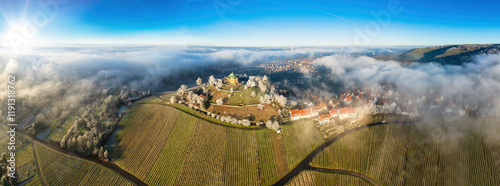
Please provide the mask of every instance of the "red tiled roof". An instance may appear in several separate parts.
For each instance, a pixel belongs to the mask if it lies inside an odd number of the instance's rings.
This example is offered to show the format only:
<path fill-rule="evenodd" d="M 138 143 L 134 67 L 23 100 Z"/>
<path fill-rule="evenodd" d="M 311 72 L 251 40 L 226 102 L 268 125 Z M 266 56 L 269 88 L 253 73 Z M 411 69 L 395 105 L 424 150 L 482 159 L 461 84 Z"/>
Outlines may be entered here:
<path fill-rule="evenodd" d="M 337 109 L 334 109 L 330 110 L 330 115 L 336 115 L 337 113 Z"/>
<path fill-rule="evenodd" d="M 349 95 L 346 99 L 346 101 L 350 102 L 351 100 L 352 102 L 352 97 L 350 96 Z"/>
<path fill-rule="evenodd" d="M 319 109 L 326 109 L 327 107 L 328 106 L 324 103 L 322 102 L 318 105 Z"/>
<path fill-rule="evenodd" d="M 328 114 L 324 114 L 326 115 L 321 115 L 319 118 L 320 121 L 322 121 L 330 118 L 330 115 Z"/>
<path fill-rule="evenodd" d="M 346 113 L 350 114 L 351 113 L 356 113 L 356 108 L 352 107 L 343 107 L 345 108 L 340 108 L 339 113 L 341 114 Z"/>
<path fill-rule="evenodd" d="M 300 116 L 300 114 L 299 109 L 293 109 L 295 110 L 291 110 L 291 116 L 293 117 Z"/>
<path fill-rule="evenodd" d="M 318 112 L 318 108 L 315 106 L 311 108 L 312 112 Z"/>
<path fill-rule="evenodd" d="M 304 109 L 300 110 L 301 117 L 302 116 L 310 115 L 311 114 L 311 110 L 309 109 Z"/>

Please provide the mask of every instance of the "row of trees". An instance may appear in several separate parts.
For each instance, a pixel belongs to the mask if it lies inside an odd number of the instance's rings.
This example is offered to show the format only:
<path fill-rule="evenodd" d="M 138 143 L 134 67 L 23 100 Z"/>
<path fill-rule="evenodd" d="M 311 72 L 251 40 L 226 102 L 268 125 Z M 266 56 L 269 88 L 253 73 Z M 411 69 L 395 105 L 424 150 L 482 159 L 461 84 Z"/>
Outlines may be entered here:
<path fill-rule="evenodd" d="M 128 89 L 125 85 L 118 96 L 104 95 L 98 99 L 96 99 L 92 105 L 87 106 L 83 114 L 76 119 L 71 127 L 63 137 L 59 143 L 61 147 L 70 150 L 75 150 L 80 154 L 85 156 L 90 155 L 94 155 L 107 158 L 107 152 L 103 149 L 102 145 L 105 141 L 107 137 L 114 130 L 115 123 L 107 120 L 108 118 L 117 117 L 116 114 L 120 105 L 129 104 L 133 101 L 145 96 L 149 94 L 149 92 L 142 92 Z"/>
<path fill-rule="evenodd" d="M 208 112 L 207 115 L 208 115 L 219 120 L 233 124 L 243 125 L 246 126 L 250 126 L 251 122 L 247 119 L 242 119 L 240 120 L 236 118 L 234 118 L 228 115 L 229 116 L 220 115 L 216 115 L 218 114 Z"/>

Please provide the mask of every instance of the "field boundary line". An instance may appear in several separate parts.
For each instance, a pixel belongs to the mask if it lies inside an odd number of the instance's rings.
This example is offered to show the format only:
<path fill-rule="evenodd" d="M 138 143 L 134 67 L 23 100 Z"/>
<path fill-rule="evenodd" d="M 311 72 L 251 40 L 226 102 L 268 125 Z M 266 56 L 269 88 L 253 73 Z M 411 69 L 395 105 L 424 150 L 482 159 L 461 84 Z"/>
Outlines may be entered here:
<path fill-rule="evenodd" d="M 35 159 L 35 161 L 37 168 L 40 179 L 43 185 L 47 186 L 47 185 L 42 175 L 41 170 L 39 166 L 38 160 L 34 144 L 35 142 L 36 141 L 32 141 L 31 144 L 32 146 Z"/>

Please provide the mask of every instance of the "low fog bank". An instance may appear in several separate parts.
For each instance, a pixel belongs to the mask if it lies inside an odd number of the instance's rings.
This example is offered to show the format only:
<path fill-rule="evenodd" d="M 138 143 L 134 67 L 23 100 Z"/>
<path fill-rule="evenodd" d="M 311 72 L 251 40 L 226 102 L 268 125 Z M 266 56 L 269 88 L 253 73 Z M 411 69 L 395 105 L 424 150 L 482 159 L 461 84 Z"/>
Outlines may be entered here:
<path fill-rule="evenodd" d="M 0 49 L 0 72 L 3 78 L 0 79 L 0 84 L 7 85 L 7 74 L 17 75 L 16 89 L 18 116 L 24 117 L 21 123 L 33 122 L 37 113 L 48 114 L 50 110 L 54 116 L 46 118 L 56 118 L 63 110 L 72 112 L 80 109 L 91 104 L 97 99 L 103 100 L 109 95 L 118 95 L 125 85 L 129 89 L 157 92 L 162 91 L 174 90 L 182 84 L 193 85 L 197 77 L 207 77 L 217 72 L 209 69 L 222 65 L 228 65 L 238 67 L 251 65 L 258 62 L 265 62 L 283 58 L 312 57 L 337 53 L 388 53 L 404 49 L 400 48 L 379 48 L 375 49 L 365 48 L 344 48 L 340 47 L 326 48 L 315 47 L 290 49 L 286 48 L 245 48 L 223 47 L 181 47 L 159 46 L 88 46 L 84 47 L 58 47 L 38 48 L 16 54 L 11 53 L 5 49 Z M 0 101 L 2 105 L 6 105 L 6 96 L 1 96 Z M 0 93 L 6 95 L 8 90 L 2 89 Z"/>
<path fill-rule="evenodd" d="M 321 58 L 316 60 L 316 64 L 325 67 L 330 74 L 318 80 L 326 82 L 331 82 L 339 84 L 341 89 L 349 90 L 362 88 L 369 89 L 388 83 L 393 84 L 396 90 L 402 92 L 411 98 L 420 98 L 426 95 L 428 100 L 430 95 L 442 97 L 446 101 L 451 101 L 459 105 L 469 101 L 474 103 L 467 104 L 484 104 L 493 103 L 500 98 L 498 94 L 500 90 L 500 55 L 498 54 L 476 56 L 474 61 L 465 64 L 461 66 L 449 65 L 443 65 L 435 63 L 414 63 L 406 65 L 393 61 L 380 61 L 370 57 L 364 56 L 354 57 L 346 55 L 334 55 Z"/>
<path fill-rule="evenodd" d="M 500 114 L 500 54 L 477 55 L 474 60 L 459 66 L 453 65 L 444 65 L 436 63 L 419 63 L 403 64 L 396 61 L 381 61 L 367 56 L 333 55 L 320 58 L 315 61 L 317 68 L 322 70 L 326 75 L 315 76 L 311 77 L 310 83 L 315 84 L 317 88 L 316 93 L 322 95 L 332 94 L 338 95 L 348 90 L 376 90 L 389 84 L 392 92 L 388 100 L 395 101 L 401 108 L 411 106 L 407 103 L 411 99 L 414 105 L 418 105 L 418 111 L 421 119 L 419 123 L 428 131 L 432 139 L 438 142 L 460 141 L 465 136 L 470 134 L 471 129 L 484 135 L 485 139 L 491 141 L 500 140 L 500 122 L 496 121 Z M 377 99 L 385 99 L 383 94 Z"/>

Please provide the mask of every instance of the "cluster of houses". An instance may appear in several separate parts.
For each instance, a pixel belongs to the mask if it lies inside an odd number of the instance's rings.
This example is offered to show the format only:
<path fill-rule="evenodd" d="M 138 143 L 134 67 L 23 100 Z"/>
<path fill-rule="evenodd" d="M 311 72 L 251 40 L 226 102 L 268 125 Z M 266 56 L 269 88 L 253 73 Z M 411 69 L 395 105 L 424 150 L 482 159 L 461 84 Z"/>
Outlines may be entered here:
<path fill-rule="evenodd" d="M 333 109 L 329 111 L 330 112 L 322 115 L 318 115 L 322 112 L 328 111 L 327 105 L 323 103 L 321 103 L 316 106 L 314 106 L 309 108 L 298 110 L 300 109 L 294 109 L 290 111 L 291 120 L 293 121 L 302 119 L 307 118 L 318 117 L 318 120 L 320 124 L 328 123 L 329 122 L 331 118 L 337 117 L 340 119 L 344 119 L 352 117 L 355 117 L 357 113 L 357 108 L 353 107 L 346 107 L 337 109 Z"/>
<path fill-rule="evenodd" d="M 290 111 L 291 120 L 293 121 L 305 118 L 310 118 L 318 116 L 321 111 L 328 110 L 327 105 L 323 103 L 320 103 L 319 105 L 304 109 L 298 110 L 300 109 L 294 109 Z"/>

